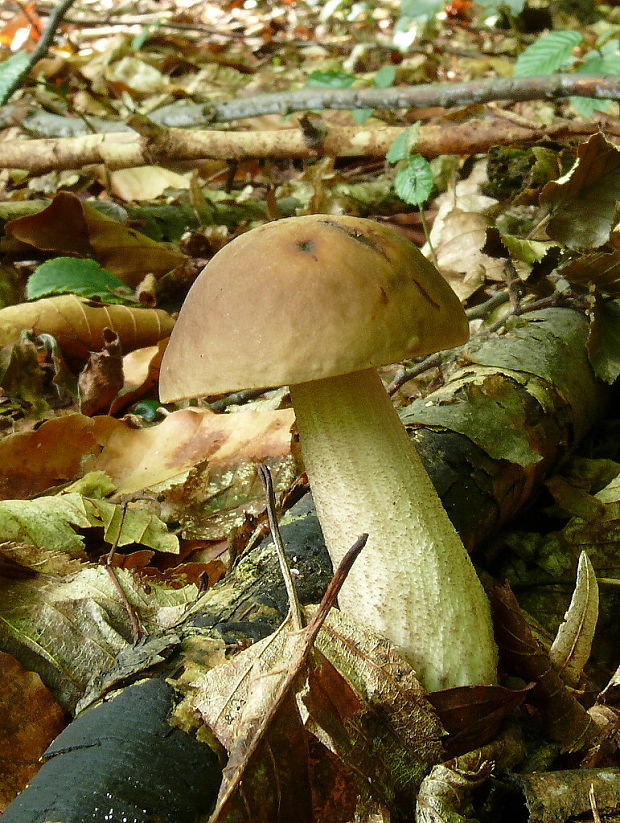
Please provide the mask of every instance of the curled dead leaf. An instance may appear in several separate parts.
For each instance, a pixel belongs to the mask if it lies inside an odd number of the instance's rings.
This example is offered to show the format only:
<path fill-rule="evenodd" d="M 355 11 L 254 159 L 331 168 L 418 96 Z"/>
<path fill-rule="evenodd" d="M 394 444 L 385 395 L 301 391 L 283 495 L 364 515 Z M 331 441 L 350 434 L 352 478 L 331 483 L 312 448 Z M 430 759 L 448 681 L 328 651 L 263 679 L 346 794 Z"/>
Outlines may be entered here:
<path fill-rule="evenodd" d="M 172 317 L 162 309 L 138 308 L 120 305 L 104 305 L 68 294 L 7 307 L 0 310 L 0 345 L 15 342 L 24 329 L 32 329 L 35 334 L 48 333 L 56 338 L 65 354 L 75 359 L 86 360 L 90 352 L 101 350 L 104 345 L 104 328 L 109 328 L 118 335 L 122 350 L 126 352 L 140 347 L 152 345 L 170 334 L 174 323 Z"/>
<path fill-rule="evenodd" d="M 599 605 L 598 586 L 594 569 L 586 553 L 582 550 L 579 560 L 575 589 L 563 622 L 559 628 L 550 650 L 550 659 L 564 681 L 569 685 L 576 686 L 589 657 L 598 618 Z"/>

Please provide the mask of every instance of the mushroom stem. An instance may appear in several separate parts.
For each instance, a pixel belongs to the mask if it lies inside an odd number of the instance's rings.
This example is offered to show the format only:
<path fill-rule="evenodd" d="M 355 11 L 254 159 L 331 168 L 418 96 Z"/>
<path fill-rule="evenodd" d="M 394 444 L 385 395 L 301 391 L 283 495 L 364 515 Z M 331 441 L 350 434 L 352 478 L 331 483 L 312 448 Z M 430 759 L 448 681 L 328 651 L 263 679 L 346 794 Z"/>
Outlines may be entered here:
<path fill-rule="evenodd" d="M 353 566 L 338 598 L 342 609 L 395 643 L 417 672 L 418 677 L 428 691 L 462 685 L 496 682 L 496 652 L 488 601 L 470 559 L 439 498 L 375 369 L 366 370 L 290 386 L 302 450 L 318 515 L 332 561 L 336 565 L 361 532 L 369 533 L 369 541 Z"/>

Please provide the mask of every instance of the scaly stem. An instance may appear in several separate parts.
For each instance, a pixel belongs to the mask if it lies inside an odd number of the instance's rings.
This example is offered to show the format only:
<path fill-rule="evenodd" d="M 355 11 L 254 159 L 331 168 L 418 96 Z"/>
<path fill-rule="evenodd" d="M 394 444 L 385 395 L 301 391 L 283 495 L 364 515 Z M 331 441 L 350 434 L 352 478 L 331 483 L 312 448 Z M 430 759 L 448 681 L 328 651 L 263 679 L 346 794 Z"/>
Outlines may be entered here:
<path fill-rule="evenodd" d="M 496 682 L 496 653 L 488 602 L 469 557 L 446 512 L 374 368 L 349 374 L 291 386 L 304 460 L 328 550 L 335 566 L 360 534 L 369 533 L 368 543 L 357 559 L 339 595 L 340 608 L 394 642 L 414 668 L 428 691 L 460 685 Z"/>

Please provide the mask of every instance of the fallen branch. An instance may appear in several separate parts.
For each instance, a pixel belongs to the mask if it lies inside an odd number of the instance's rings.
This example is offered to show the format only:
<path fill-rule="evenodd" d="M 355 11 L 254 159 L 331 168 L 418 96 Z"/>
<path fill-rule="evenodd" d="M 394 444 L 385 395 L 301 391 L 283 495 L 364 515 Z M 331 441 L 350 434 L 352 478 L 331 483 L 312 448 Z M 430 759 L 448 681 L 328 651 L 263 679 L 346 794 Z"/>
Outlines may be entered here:
<path fill-rule="evenodd" d="M 291 91 L 257 95 L 216 104 L 211 109 L 210 118 L 212 122 L 222 122 L 266 114 L 289 114 L 294 112 L 324 108 L 335 109 L 378 108 L 390 110 L 441 106 L 446 108 L 502 100 L 513 102 L 542 99 L 557 99 L 572 96 L 581 96 L 599 99 L 620 99 L 620 77 L 601 75 L 558 74 L 541 76 L 514 78 L 494 78 L 473 82 L 424 84 L 383 89 L 376 88 L 354 89 L 328 89 L 306 88 Z"/>
<path fill-rule="evenodd" d="M 214 130 L 198 131 L 157 127 L 143 129 L 143 135 L 132 132 L 117 132 L 69 138 L 25 140 L 21 138 L 0 143 L 0 168 L 23 169 L 35 174 L 42 174 L 55 170 L 74 169 L 93 164 L 104 164 L 110 170 L 183 161 L 196 161 L 209 158 L 239 161 L 252 158 L 313 158 L 323 156 L 346 157 L 384 157 L 393 140 L 403 131 L 400 127 L 370 128 L 329 126 L 320 140 L 309 138 L 298 128 L 271 131 L 233 132 Z M 558 140 L 588 136 L 600 130 L 602 126 L 595 121 L 564 121 L 542 128 L 529 128 L 501 119 L 492 119 L 421 126 L 416 149 L 428 158 L 444 154 L 473 154 L 485 152 L 493 145 L 528 144 L 544 138 Z M 608 136 L 620 137 L 620 123 L 605 123 L 605 131 Z"/>

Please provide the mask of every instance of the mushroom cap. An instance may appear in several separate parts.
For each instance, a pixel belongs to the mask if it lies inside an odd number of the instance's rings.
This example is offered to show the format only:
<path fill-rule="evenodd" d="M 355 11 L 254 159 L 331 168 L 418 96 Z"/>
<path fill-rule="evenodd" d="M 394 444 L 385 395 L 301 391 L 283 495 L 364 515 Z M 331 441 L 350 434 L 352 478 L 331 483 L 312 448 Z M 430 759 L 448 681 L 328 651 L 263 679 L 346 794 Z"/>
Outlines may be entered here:
<path fill-rule="evenodd" d="M 239 390 L 300 383 L 366 369 L 460 345 L 468 338 L 468 324 L 459 300 L 442 276 L 414 245 L 393 229 L 368 219 L 318 214 L 284 219 L 262 225 L 234 239 L 213 257 L 190 289 L 175 326 L 161 365 L 160 394 L 162 402 Z"/>

